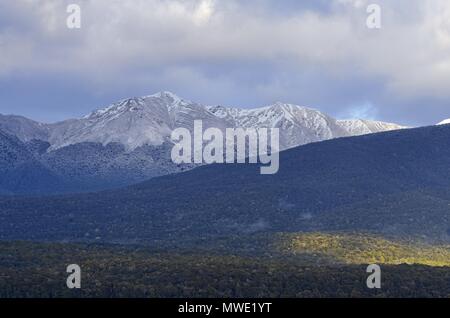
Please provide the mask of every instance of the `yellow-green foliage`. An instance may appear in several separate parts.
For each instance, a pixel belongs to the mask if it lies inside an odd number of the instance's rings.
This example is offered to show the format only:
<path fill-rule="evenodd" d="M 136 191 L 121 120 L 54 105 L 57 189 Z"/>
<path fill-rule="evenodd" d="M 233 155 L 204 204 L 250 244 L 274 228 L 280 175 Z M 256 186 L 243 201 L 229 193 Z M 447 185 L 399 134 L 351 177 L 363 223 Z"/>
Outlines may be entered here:
<path fill-rule="evenodd" d="M 302 233 L 300 234 L 286 234 L 282 236 L 282 249 L 291 253 L 298 254 L 306 253 L 332 257 L 338 261 L 348 264 L 419 264 L 431 266 L 450 266 L 450 245 L 429 245 L 421 243 L 404 240 L 389 240 L 378 236 L 367 234 L 317 233 Z"/>

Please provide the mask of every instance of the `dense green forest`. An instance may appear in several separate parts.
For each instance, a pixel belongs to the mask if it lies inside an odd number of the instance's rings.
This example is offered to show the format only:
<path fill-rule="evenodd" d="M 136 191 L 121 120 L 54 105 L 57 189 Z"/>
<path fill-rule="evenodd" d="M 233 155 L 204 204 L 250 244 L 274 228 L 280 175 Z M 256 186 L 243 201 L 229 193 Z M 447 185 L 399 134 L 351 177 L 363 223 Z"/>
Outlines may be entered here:
<path fill-rule="evenodd" d="M 370 297 L 450 297 L 450 267 L 399 264 L 395 265 L 382 264 L 382 288 L 378 290 L 368 289 L 366 285 L 366 265 L 357 263 L 371 257 L 378 261 L 381 253 L 389 254 L 388 263 L 392 263 L 396 256 L 403 257 L 404 253 L 413 252 L 412 257 L 419 256 L 420 248 L 408 247 L 399 243 L 390 250 L 385 250 L 384 242 L 370 239 L 363 245 L 358 236 L 346 240 L 351 247 L 342 255 L 351 255 L 352 264 L 332 263 L 334 257 L 341 258 L 342 237 L 319 234 L 305 235 L 281 234 L 269 244 L 278 248 L 279 254 L 249 256 L 202 250 L 188 252 L 183 250 L 163 251 L 151 250 L 145 247 L 133 247 L 51 243 L 7 242 L 0 243 L 0 297 L 157 297 Z M 81 265 L 81 289 L 67 289 L 66 284 L 66 267 L 70 264 Z M 440 246 L 433 251 L 443 256 L 449 251 Z M 383 249 L 373 249 L 370 256 L 366 243 L 372 247 L 377 246 Z M 424 258 L 436 256 L 430 250 Z M 332 257 L 327 259 L 320 255 Z"/>

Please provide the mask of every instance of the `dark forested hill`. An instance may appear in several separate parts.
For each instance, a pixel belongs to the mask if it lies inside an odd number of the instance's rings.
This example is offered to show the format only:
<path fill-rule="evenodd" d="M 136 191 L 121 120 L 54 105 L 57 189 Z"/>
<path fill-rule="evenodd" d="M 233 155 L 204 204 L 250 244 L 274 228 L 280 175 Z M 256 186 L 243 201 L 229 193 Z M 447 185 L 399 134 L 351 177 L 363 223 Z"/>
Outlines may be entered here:
<path fill-rule="evenodd" d="M 56 191 L 64 186 L 62 181 L 35 158 L 32 151 L 26 145 L 17 138 L 1 130 L 0 131 L 0 194 L 8 194 L 33 193 L 37 194 L 48 191 Z"/>
<path fill-rule="evenodd" d="M 408 236 L 433 241 L 450 241 L 450 125 L 405 130 L 333 140 L 299 147 L 281 153 L 279 174 L 273 175 L 260 175 L 256 165 L 214 165 L 201 167 L 185 173 L 157 178 L 130 188 L 97 193 L 40 198 L 4 198 L 0 200 L 0 239 L 15 239 L 65 240 L 132 243 L 156 241 L 180 244 L 189 240 L 248 234 L 260 232 L 343 231 L 365 231 L 391 236 Z"/>
<path fill-rule="evenodd" d="M 35 139 L 24 142 L 14 136 L 0 130 L 0 194 L 17 195 L 48 195 L 55 194 L 91 192 L 122 187 L 138 183 L 156 176 L 179 172 L 189 168 L 193 165 L 176 165 L 170 159 L 171 144 L 165 143 L 160 146 L 142 146 L 130 152 L 118 143 L 110 143 L 106 145 L 86 142 L 67 146 L 51 151 L 47 151 L 50 146 L 48 142 Z"/>

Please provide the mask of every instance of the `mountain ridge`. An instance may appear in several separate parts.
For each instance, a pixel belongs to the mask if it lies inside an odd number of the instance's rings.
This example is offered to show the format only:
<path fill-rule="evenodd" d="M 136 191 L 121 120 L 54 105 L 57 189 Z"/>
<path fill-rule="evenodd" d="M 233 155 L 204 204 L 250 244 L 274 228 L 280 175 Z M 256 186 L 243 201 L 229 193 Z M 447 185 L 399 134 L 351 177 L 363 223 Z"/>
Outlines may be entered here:
<path fill-rule="evenodd" d="M 280 150 L 285 150 L 309 143 L 361 134 L 404 128 L 398 125 L 367 121 L 339 121 L 315 109 L 278 102 L 272 105 L 251 109 L 243 109 L 220 106 L 208 106 L 186 100 L 170 92 L 160 92 L 152 95 L 124 99 L 103 108 L 94 111 L 83 117 L 50 124 L 42 124 L 20 116 L 8 116 L 0 115 L 0 128 L 18 139 L 19 147 L 31 151 L 34 161 L 61 181 L 63 185 L 41 189 L 38 193 L 73 192 L 95 191 L 126 186 L 159 176 L 184 171 L 196 165 L 179 165 L 172 162 L 170 155 L 172 142 L 170 135 L 175 128 L 183 127 L 192 132 L 194 120 L 202 120 L 204 130 L 213 126 L 223 131 L 227 128 L 280 128 Z M 27 180 L 21 180 L 22 185 L 20 189 L 14 186 L 2 192 L 16 194 L 35 194 L 38 189 Z M 4 179 L 7 184 L 13 185 L 17 181 Z M 11 178 L 18 175 L 11 173 Z M 29 189 L 27 193 L 27 181 Z"/>
<path fill-rule="evenodd" d="M 280 148 L 283 150 L 311 142 L 389 130 L 407 128 L 400 125 L 374 121 L 356 119 L 352 120 L 337 120 L 315 109 L 287 103 L 278 102 L 272 105 L 249 109 L 245 109 L 232 107 L 204 105 L 181 98 L 170 92 L 164 91 L 152 95 L 123 99 L 106 107 L 98 109 L 79 119 L 72 119 L 50 124 L 44 124 L 20 116 L 0 115 L 0 128 L 9 132 L 25 142 L 34 139 L 47 141 L 51 144 L 49 151 L 75 144 L 85 142 L 94 142 L 106 145 L 113 142 L 117 142 L 124 145 L 130 151 L 144 145 L 150 145 L 157 146 L 170 141 L 170 134 L 173 129 L 180 127 L 192 129 L 192 123 L 194 119 L 203 119 L 205 128 L 214 127 L 221 129 L 230 128 L 272 128 L 277 127 L 281 129 Z"/>

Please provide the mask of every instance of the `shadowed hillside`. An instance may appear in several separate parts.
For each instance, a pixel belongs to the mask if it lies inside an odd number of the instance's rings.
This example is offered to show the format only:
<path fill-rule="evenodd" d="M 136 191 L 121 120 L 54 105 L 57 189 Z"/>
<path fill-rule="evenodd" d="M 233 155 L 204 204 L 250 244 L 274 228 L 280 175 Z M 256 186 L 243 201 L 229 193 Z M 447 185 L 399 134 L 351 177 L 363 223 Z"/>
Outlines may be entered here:
<path fill-rule="evenodd" d="M 112 191 L 89 194 L 60 196 L 48 198 L 3 198 L 0 202 L 0 238 L 5 239 L 28 239 L 84 241 L 127 243 L 153 242 L 177 245 L 186 240 L 248 234 L 260 232 L 347 231 L 363 231 L 395 237 L 410 237 L 432 241 L 448 241 L 450 237 L 450 126 L 439 126 L 397 131 L 364 136 L 338 139 L 299 147 L 281 153 L 279 174 L 273 175 L 260 175 L 257 165 L 214 165 L 201 167 L 185 173 L 157 178 L 133 187 Z"/>

